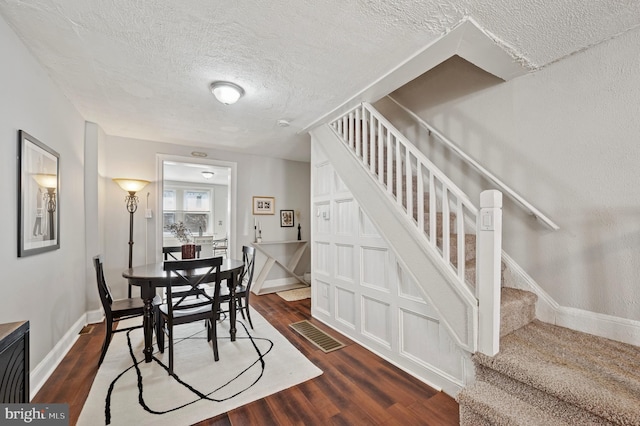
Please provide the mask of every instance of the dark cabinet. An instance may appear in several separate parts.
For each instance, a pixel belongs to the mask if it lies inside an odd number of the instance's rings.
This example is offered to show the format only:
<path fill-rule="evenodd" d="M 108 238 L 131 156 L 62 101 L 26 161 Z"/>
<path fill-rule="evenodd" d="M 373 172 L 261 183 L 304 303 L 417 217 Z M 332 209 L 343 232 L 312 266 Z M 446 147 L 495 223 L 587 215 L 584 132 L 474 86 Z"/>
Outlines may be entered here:
<path fill-rule="evenodd" d="M 12 323 L 0 324 L 0 403 L 27 403 L 30 401 L 29 394 L 29 321 L 21 321 Z"/>

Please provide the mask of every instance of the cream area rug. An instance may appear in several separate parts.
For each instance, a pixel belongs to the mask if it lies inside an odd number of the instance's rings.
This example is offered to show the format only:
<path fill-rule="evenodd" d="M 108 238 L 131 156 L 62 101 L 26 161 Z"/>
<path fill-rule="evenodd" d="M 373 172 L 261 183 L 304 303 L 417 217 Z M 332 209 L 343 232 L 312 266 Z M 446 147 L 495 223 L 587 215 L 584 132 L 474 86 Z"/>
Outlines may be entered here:
<path fill-rule="evenodd" d="M 252 310 L 253 331 L 241 317 L 237 322 L 237 337 L 235 342 L 230 341 L 228 320 L 218 323 L 219 362 L 214 362 L 211 344 L 207 340 L 204 322 L 174 326 L 174 377 L 167 374 L 168 350 L 162 354 L 156 351 L 152 362 L 145 363 L 142 351 L 144 346 L 142 328 L 115 334 L 103 363 L 98 372 L 80 416 L 78 425 L 110 424 L 115 425 L 189 425 L 215 416 L 300 383 L 323 373 L 303 355 L 256 311 Z M 122 328 L 134 321 L 140 318 L 121 323 Z"/>
<path fill-rule="evenodd" d="M 282 298 L 287 301 L 294 301 L 306 299 L 311 297 L 311 287 L 304 287 L 296 289 L 279 292 L 275 293 Z"/>

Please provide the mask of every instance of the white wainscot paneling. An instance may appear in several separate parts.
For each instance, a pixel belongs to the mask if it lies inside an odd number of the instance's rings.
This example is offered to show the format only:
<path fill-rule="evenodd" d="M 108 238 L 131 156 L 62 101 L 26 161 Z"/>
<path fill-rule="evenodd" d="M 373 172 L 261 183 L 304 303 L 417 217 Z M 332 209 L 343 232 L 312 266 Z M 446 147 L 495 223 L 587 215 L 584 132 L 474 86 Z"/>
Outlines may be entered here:
<path fill-rule="evenodd" d="M 316 165 L 314 185 L 314 195 L 326 195 L 330 194 L 331 186 L 331 178 L 333 174 L 333 169 L 330 163 L 327 162 Z"/>
<path fill-rule="evenodd" d="M 379 236 L 377 229 L 366 214 L 365 212 L 360 209 L 359 215 L 360 217 L 359 224 L 360 222 L 360 232 L 362 237 L 373 237 L 378 238 Z"/>
<path fill-rule="evenodd" d="M 323 313 L 328 316 L 330 315 L 330 285 L 325 281 L 315 279 L 312 288 L 314 292 L 314 297 L 313 301 L 316 308 Z"/>
<path fill-rule="evenodd" d="M 409 274 L 403 269 L 401 265 L 397 263 L 396 265 L 397 275 L 397 280 L 399 288 L 399 296 L 403 298 L 418 302 L 425 303 L 424 299 L 420 291 L 417 286 L 417 284 Z"/>
<path fill-rule="evenodd" d="M 362 334 L 367 337 L 384 346 L 388 349 L 391 349 L 391 309 L 389 304 L 382 301 L 371 298 L 367 296 L 362 296 Z"/>
<path fill-rule="evenodd" d="M 336 320 L 355 330 L 356 310 L 356 300 L 354 292 L 344 288 L 338 287 L 335 288 L 336 308 Z"/>
<path fill-rule="evenodd" d="M 447 374 L 457 378 L 462 378 L 463 370 L 463 364 L 461 354 L 437 319 L 411 311 L 400 309 L 400 354 L 410 359 L 420 365 L 427 368 L 435 368 Z"/>
<path fill-rule="evenodd" d="M 347 236 L 355 235 L 354 228 L 355 220 L 354 222 L 355 203 L 353 199 L 343 199 L 341 200 L 336 200 L 335 205 L 336 218 L 335 222 L 336 226 L 336 232 L 338 235 Z"/>
<path fill-rule="evenodd" d="M 316 203 L 314 207 L 314 212 L 316 216 L 313 221 L 315 225 L 316 233 L 319 235 L 329 235 L 331 232 L 330 209 L 330 205 L 329 202 L 325 202 L 321 203 Z"/>
<path fill-rule="evenodd" d="M 361 247 L 361 281 L 362 285 L 389 292 L 389 286 L 387 270 L 387 258 L 388 256 L 387 249 L 374 247 Z"/>
<path fill-rule="evenodd" d="M 330 268 L 330 244 L 327 242 L 322 242 L 316 241 L 315 246 L 315 272 L 329 276 L 331 271 Z"/>
<path fill-rule="evenodd" d="M 354 245 L 336 244 L 336 278 L 346 281 L 350 282 L 354 282 Z"/>
<path fill-rule="evenodd" d="M 338 193 L 345 192 L 349 192 L 348 188 L 338 174 L 339 173 L 334 173 L 335 188 L 335 192 Z"/>

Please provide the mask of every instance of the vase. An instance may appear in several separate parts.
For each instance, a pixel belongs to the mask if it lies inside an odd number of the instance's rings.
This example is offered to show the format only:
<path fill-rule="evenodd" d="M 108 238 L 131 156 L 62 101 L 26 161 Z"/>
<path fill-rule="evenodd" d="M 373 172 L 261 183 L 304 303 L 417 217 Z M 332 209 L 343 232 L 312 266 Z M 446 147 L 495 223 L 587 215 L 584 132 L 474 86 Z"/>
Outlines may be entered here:
<path fill-rule="evenodd" d="M 194 259 L 196 256 L 196 245 L 192 243 L 188 243 L 181 246 L 182 252 L 182 259 Z"/>

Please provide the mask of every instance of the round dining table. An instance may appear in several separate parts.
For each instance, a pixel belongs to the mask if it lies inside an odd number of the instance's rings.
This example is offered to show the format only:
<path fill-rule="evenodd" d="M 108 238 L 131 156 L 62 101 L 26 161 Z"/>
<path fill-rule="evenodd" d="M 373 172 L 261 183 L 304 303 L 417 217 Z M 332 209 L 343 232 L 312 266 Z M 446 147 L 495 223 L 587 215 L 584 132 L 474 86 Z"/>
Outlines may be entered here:
<path fill-rule="evenodd" d="M 143 326 L 145 345 L 143 352 L 145 357 L 145 362 L 151 362 L 153 351 L 153 332 L 154 328 L 153 307 L 153 301 L 156 296 L 156 289 L 168 286 L 171 280 L 169 273 L 165 271 L 163 262 L 158 262 L 144 265 L 136 266 L 123 271 L 122 276 L 128 280 L 129 284 L 140 287 L 141 291 L 141 297 L 144 302 Z M 225 280 L 227 284 L 232 300 L 234 299 L 236 284 L 244 266 L 243 261 L 229 258 L 223 260 L 220 270 L 221 281 Z M 232 341 L 235 341 L 236 333 L 236 308 L 235 303 L 230 302 L 229 312 L 230 328 L 230 336 Z M 198 268 L 189 276 L 198 277 Z M 203 275 L 209 268 L 201 268 Z"/>

